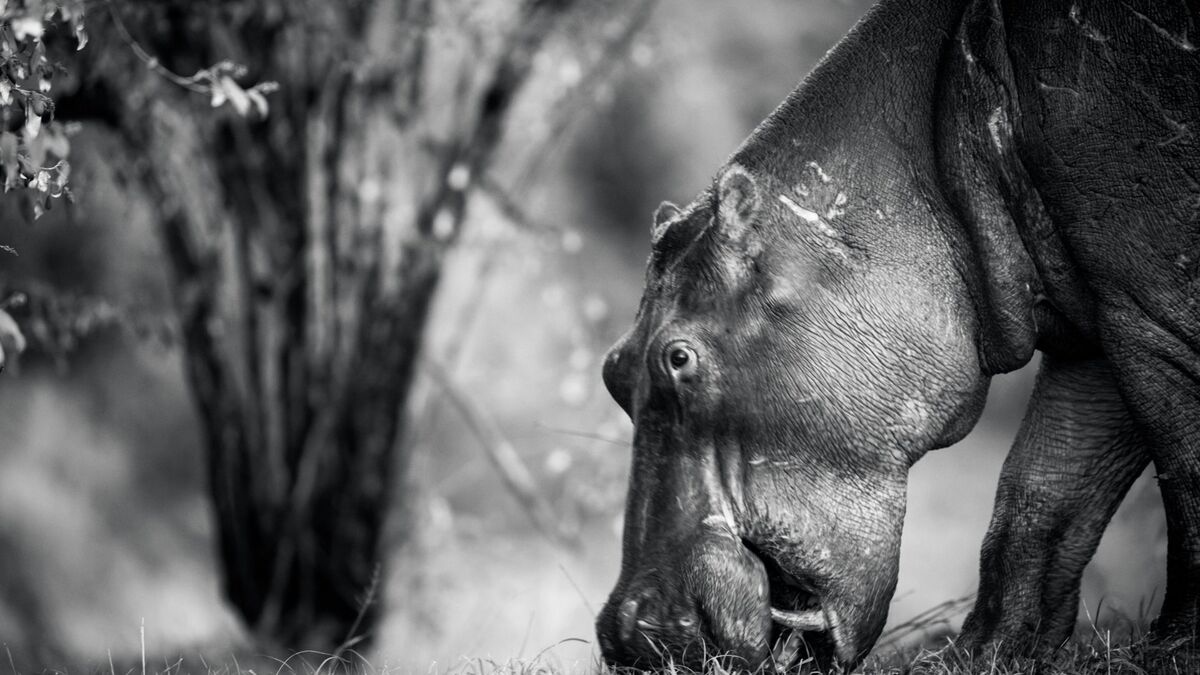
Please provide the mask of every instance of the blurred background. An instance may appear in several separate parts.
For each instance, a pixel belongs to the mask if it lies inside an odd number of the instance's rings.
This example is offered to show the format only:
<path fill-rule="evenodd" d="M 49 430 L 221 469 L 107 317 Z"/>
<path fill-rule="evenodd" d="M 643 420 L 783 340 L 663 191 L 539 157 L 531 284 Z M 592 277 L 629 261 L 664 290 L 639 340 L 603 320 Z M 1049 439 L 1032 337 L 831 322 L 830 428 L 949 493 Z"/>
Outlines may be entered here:
<path fill-rule="evenodd" d="M 631 425 L 605 392 L 599 376 L 603 351 L 630 325 L 639 299 L 653 210 L 662 199 L 687 203 L 736 147 L 867 8 L 865 0 L 548 2 L 422 1 L 297 3 L 246 0 L 222 3 L 117 3 L 87 7 L 88 45 L 77 53 L 69 24 L 45 23 L 56 114 L 33 112 L 31 93 L 3 117 L 25 151 L 46 139 L 69 139 L 71 203 L 58 199 L 34 222 L 19 190 L 4 196 L 0 244 L 0 289 L 27 298 L 9 308 L 31 346 L 0 378 L 0 638 L 22 670 L 134 659 L 144 644 L 153 668 L 187 659 L 358 646 L 357 635 L 373 665 L 425 671 L 469 661 L 545 657 L 573 667 L 593 663 L 592 620 L 616 577 Z M 933 453 L 914 467 L 893 625 L 973 590 L 996 479 L 1032 384 L 1035 365 L 993 381 L 988 408 L 977 429 L 958 446 Z M 1165 533 L 1154 480 L 1143 475 L 1118 514 L 1085 578 L 1084 607 L 1136 617 L 1151 615 L 1162 587 Z M 3 24 L 22 60 L 35 57 L 13 22 L 63 3 L 16 3 Z M 325 598 L 316 588 L 333 577 L 355 582 Z M 46 129 L 29 134 L 30 116 L 46 117 Z M 5 70 L 19 89 L 32 76 Z"/>

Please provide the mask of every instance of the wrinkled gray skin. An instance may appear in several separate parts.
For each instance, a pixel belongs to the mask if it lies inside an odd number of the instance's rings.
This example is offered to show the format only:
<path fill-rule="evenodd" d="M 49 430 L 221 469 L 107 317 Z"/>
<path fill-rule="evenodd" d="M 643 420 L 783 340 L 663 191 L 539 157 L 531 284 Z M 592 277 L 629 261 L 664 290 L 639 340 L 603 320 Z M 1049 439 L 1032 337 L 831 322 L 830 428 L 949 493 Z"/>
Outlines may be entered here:
<path fill-rule="evenodd" d="M 1039 349 L 1046 355 L 1027 417 L 1003 472 L 982 557 L 980 597 L 964 628 L 963 644 L 1011 653 L 1044 652 L 1065 640 L 1075 619 L 1080 574 L 1129 484 L 1153 459 L 1169 520 L 1168 587 L 1155 634 L 1167 640 L 1200 634 L 1200 322 L 1196 299 L 1200 264 L 1200 18 L 1196 2 L 882 1 L 737 151 L 707 190 L 681 211 L 666 204 L 658 213 L 644 296 L 633 329 L 608 353 L 604 381 L 636 426 L 621 575 L 596 624 L 603 654 L 612 663 L 648 666 L 670 659 L 696 665 L 705 654 L 727 653 L 751 669 L 766 663 L 781 629 L 770 620 L 770 607 L 787 610 L 792 585 L 817 597 L 822 627 L 803 633 L 819 662 L 853 666 L 870 650 L 883 626 L 895 586 L 908 468 L 926 452 L 960 440 L 978 419 L 991 375 L 1019 368 Z"/>

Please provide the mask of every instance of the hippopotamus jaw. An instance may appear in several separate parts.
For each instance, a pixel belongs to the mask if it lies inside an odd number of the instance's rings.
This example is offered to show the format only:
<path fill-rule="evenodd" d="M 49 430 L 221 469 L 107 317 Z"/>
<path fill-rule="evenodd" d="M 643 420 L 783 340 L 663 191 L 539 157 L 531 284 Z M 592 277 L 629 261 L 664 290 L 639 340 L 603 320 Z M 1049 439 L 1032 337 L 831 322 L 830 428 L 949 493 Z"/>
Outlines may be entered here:
<path fill-rule="evenodd" d="M 756 547 L 747 545 L 764 563 L 768 577 L 771 619 L 774 625 L 772 636 L 772 661 L 776 669 L 782 672 L 788 670 L 804 659 L 810 659 L 828 668 L 836 662 L 849 662 L 854 658 L 855 648 L 841 629 L 837 611 L 823 602 L 811 581 L 801 580 L 783 568 L 777 560 Z"/>

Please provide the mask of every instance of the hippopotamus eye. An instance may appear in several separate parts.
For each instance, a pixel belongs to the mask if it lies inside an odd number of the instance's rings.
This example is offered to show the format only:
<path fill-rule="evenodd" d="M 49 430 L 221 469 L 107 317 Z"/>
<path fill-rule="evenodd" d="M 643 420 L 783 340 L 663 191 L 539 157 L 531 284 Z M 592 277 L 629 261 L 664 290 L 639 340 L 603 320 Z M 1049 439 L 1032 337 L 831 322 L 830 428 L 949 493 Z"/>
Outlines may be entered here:
<path fill-rule="evenodd" d="M 695 350 L 682 341 L 676 341 L 669 344 L 664 351 L 667 370 L 675 377 L 687 376 L 694 373 L 698 365 L 698 357 Z"/>
<path fill-rule="evenodd" d="M 670 356 L 670 363 L 673 368 L 681 368 L 688 364 L 690 360 L 690 355 L 686 349 L 674 349 Z"/>

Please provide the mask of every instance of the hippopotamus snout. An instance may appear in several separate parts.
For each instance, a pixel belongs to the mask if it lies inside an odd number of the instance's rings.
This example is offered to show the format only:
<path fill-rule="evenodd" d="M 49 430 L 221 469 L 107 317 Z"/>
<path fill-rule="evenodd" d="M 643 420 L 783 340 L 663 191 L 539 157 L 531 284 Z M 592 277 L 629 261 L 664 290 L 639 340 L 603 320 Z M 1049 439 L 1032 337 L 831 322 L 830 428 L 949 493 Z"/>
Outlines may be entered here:
<path fill-rule="evenodd" d="M 769 657 L 772 625 L 767 574 L 761 561 L 732 534 L 705 532 L 685 544 L 643 556 L 636 569 L 626 570 L 598 618 L 597 627 L 603 658 L 614 665 L 649 668 L 669 662 L 699 668 L 715 656 L 737 670 L 757 670 Z"/>

